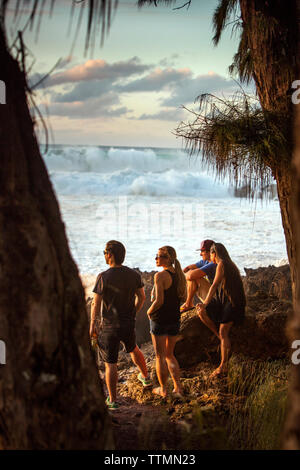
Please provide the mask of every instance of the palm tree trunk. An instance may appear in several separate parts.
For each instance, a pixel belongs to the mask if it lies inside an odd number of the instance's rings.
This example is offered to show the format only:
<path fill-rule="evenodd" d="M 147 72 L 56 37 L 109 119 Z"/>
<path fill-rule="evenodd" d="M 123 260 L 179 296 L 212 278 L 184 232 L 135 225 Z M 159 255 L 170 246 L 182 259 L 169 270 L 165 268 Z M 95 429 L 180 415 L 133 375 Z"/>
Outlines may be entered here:
<path fill-rule="evenodd" d="M 1 155 L 0 188 L 0 338 L 6 345 L 6 365 L 1 365 L 0 390 L 0 449 L 76 449 L 80 448 L 97 449 L 113 449 L 111 423 L 105 405 L 101 381 L 98 376 L 89 343 L 87 318 L 84 295 L 77 268 L 71 257 L 57 202 L 44 164 L 40 154 L 26 100 L 24 75 L 7 50 L 4 33 L 0 25 L 0 79 L 6 83 L 6 105 L 0 105 L 0 137 Z"/>

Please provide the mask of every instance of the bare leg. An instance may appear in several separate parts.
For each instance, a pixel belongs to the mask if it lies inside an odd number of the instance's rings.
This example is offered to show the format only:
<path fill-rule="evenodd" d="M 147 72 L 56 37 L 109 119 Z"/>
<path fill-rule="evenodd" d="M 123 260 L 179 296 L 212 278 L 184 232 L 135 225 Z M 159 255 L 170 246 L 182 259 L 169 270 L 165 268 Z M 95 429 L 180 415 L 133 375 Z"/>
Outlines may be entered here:
<path fill-rule="evenodd" d="M 187 280 L 187 298 L 185 302 L 182 306 L 184 308 L 189 308 L 193 307 L 193 301 L 194 295 L 195 295 L 198 288 L 198 284 L 196 280 Z"/>
<path fill-rule="evenodd" d="M 211 286 L 211 285 L 208 280 L 202 277 L 203 278 L 197 279 L 197 289 L 196 294 L 201 301 L 203 302 L 207 296 L 209 290 Z"/>
<path fill-rule="evenodd" d="M 173 381 L 174 387 L 173 392 L 181 394 L 182 393 L 182 389 L 180 381 L 180 370 L 179 365 L 174 355 L 174 349 L 176 342 L 178 338 L 175 336 L 168 336 L 167 338 L 166 349 L 166 359 L 169 372 Z"/>
<path fill-rule="evenodd" d="M 202 311 L 201 313 L 198 313 L 198 315 L 200 319 L 220 340 L 220 338 L 219 332 L 215 324 L 209 317 L 206 312 Z"/>
<path fill-rule="evenodd" d="M 105 377 L 107 388 L 108 389 L 110 402 L 115 402 L 116 400 L 117 380 L 118 380 L 117 365 L 116 363 L 110 364 L 112 363 L 105 363 Z"/>
<path fill-rule="evenodd" d="M 167 392 L 166 386 L 168 377 L 168 369 L 166 359 L 166 342 L 167 336 L 165 335 L 161 336 L 157 336 L 152 334 L 151 335 L 156 357 L 156 372 L 158 380 L 160 384 L 160 387 L 152 389 L 152 393 L 160 395 L 164 397 L 166 396 Z"/>
<path fill-rule="evenodd" d="M 137 366 L 141 373 L 144 378 L 147 378 L 148 376 L 148 372 L 144 356 L 142 352 L 137 345 L 136 345 L 135 349 L 130 353 L 131 358 L 134 364 Z"/>
<path fill-rule="evenodd" d="M 233 322 L 228 322 L 230 323 L 221 324 L 220 327 L 221 352 L 221 362 L 218 368 L 213 372 L 212 376 L 218 375 L 221 373 L 227 372 L 228 366 L 228 362 L 229 354 L 231 347 L 231 343 L 229 337 L 229 333 L 231 328 L 233 324 Z"/>

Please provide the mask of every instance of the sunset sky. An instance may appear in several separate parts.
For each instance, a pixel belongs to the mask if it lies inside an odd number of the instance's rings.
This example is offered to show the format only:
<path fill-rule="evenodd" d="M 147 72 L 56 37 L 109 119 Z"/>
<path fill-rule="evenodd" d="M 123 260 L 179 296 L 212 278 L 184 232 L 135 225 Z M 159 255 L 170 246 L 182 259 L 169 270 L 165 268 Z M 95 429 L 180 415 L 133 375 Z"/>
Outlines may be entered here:
<path fill-rule="evenodd" d="M 36 97 L 44 116 L 46 112 L 43 103 L 47 105 L 55 143 L 74 144 L 168 147 L 181 147 L 181 142 L 171 133 L 181 120 L 189 119 L 189 113 L 181 109 L 182 105 L 195 109 L 194 100 L 200 94 L 205 92 L 230 94 L 238 85 L 229 77 L 228 69 L 238 45 L 238 34 L 231 36 L 231 28 L 225 33 L 218 47 L 212 45 L 212 16 L 218 0 L 194 0 L 189 9 L 174 10 L 169 6 L 137 8 L 135 0 L 127 1 L 121 0 L 109 33 L 102 48 L 98 37 L 93 51 L 84 56 L 86 21 L 84 21 L 74 45 L 76 20 L 81 5 L 77 6 L 72 29 L 68 35 L 71 0 L 60 0 L 56 5 L 53 16 L 50 20 L 46 9 L 43 16 L 40 31 L 36 42 L 36 27 L 24 34 L 25 41 L 33 56 L 28 58 L 28 65 L 35 59 L 29 82 L 34 84 L 55 65 L 58 59 L 62 59 L 60 64 L 36 92 Z M 9 21 L 15 30 L 11 14 Z M 26 21 L 24 16 L 18 28 Z M 178 6 L 186 2 L 177 2 Z"/>

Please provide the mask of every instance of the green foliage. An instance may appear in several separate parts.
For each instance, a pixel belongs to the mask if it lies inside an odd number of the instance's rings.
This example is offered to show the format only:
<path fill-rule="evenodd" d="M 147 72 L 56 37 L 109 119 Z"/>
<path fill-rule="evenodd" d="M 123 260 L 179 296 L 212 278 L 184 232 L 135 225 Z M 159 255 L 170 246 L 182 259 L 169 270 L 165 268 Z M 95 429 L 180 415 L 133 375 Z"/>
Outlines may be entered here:
<path fill-rule="evenodd" d="M 237 357 L 233 357 L 230 362 L 230 366 L 228 378 L 228 386 L 230 391 L 235 398 L 231 404 L 229 413 L 228 430 L 230 443 L 230 447 L 234 449 L 251 450 L 272 450 L 280 448 L 280 438 L 285 415 L 287 396 L 289 366 L 286 362 L 281 360 L 270 362 L 251 361 L 247 359 L 242 360 Z"/>
<path fill-rule="evenodd" d="M 194 121 L 188 123 L 182 122 L 175 131 L 176 135 L 183 138 L 186 148 L 190 154 L 200 154 L 203 161 L 211 166 L 220 179 L 227 174 L 234 183 L 236 187 L 241 185 L 249 187 L 249 196 L 254 196 L 256 189 L 265 194 L 272 180 L 272 172 L 276 169 L 279 159 L 289 164 L 291 156 L 291 149 L 286 137 L 286 116 L 277 112 L 271 112 L 263 111 L 255 98 L 247 96 L 245 93 L 239 92 L 230 99 L 226 100 L 209 94 L 204 94 L 197 98 L 199 102 L 199 113 L 193 112 Z"/>

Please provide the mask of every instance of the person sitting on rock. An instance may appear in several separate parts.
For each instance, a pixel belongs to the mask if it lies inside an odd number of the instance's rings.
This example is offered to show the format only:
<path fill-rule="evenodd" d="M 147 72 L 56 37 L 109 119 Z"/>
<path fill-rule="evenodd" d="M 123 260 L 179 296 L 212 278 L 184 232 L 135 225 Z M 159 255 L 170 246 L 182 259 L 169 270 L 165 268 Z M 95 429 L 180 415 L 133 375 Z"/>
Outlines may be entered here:
<path fill-rule="evenodd" d="M 216 270 L 216 265 L 210 261 L 210 248 L 214 242 L 212 240 L 206 239 L 201 242 L 199 251 L 203 259 L 184 268 L 183 271 L 185 273 L 187 284 L 187 298 L 185 302 L 181 307 L 180 311 L 183 313 L 193 309 L 193 301 L 195 294 L 202 300 L 205 298 L 212 283 L 213 282 Z"/>
<path fill-rule="evenodd" d="M 179 365 L 174 355 L 174 350 L 180 327 L 180 304 L 186 297 L 186 280 L 174 248 L 169 246 L 164 246 L 158 250 L 158 253 L 155 258 L 157 267 L 163 267 L 162 271 L 155 274 L 154 279 L 154 291 L 153 302 L 147 312 L 150 319 L 150 330 L 156 357 L 156 373 L 160 386 L 152 390 L 154 394 L 165 397 L 167 393 L 167 381 L 170 372 L 174 387 L 173 392 L 174 396 L 181 396 L 182 390 L 180 382 L 180 372 Z"/>
<path fill-rule="evenodd" d="M 228 362 L 231 345 L 229 337 L 230 330 L 233 324 L 240 324 L 244 320 L 246 299 L 242 280 L 238 269 L 231 259 L 224 245 L 220 243 L 214 243 L 210 249 L 210 254 L 212 262 L 216 264 L 216 275 L 204 301 L 196 306 L 199 317 L 204 324 L 213 331 L 220 340 L 221 352 L 221 362 L 218 368 L 212 373 L 211 378 L 227 372 Z"/>
<path fill-rule="evenodd" d="M 105 402 L 111 411 L 120 407 L 116 400 L 118 375 L 117 370 L 118 354 L 121 340 L 124 344 L 127 352 L 139 370 L 138 380 L 142 383 L 144 387 L 150 387 L 152 383 L 149 377 L 143 353 L 136 344 L 135 325 L 135 315 L 143 306 L 145 299 L 145 295 L 141 276 L 134 270 L 122 265 L 125 257 L 125 248 L 122 243 L 112 240 L 107 243 L 104 253 L 106 263 L 111 267 L 98 275 L 95 286 L 93 290 L 94 294 L 91 310 L 90 337 L 97 337 L 101 358 L 105 364 L 105 378 L 109 396 Z M 101 309 L 102 313 L 102 319 L 100 332 L 96 332 L 96 321 Z"/>

